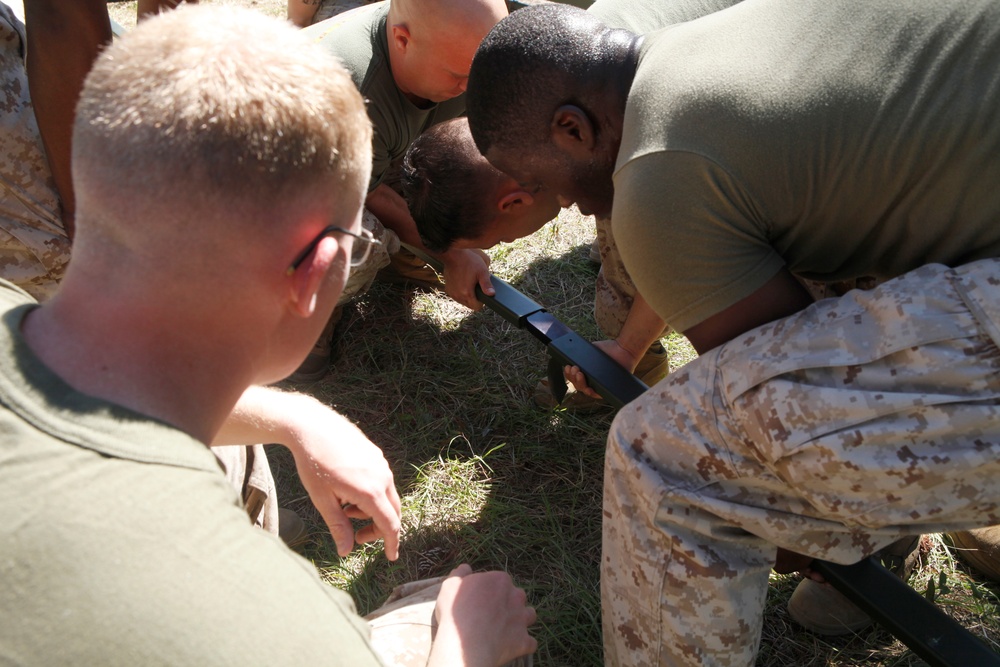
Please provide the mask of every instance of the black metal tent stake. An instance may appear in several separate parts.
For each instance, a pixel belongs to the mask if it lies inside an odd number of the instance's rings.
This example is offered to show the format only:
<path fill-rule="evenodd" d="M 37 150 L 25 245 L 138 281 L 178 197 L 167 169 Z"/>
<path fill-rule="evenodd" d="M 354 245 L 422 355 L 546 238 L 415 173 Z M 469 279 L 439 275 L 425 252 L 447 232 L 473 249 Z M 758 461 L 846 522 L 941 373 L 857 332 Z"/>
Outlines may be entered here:
<path fill-rule="evenodd" d="M 871 557 L 853 565 L 845 566 L 817 560 L 810 565 L 832 585 L 932 667 L 1000 667 L 1000 656 L 983 642 Z M 540 305 L 501 279 L 491 276 L 495 296 L 486 296 L 477 286 L 477 296 L 486 306 L 517 327 L 526 330 L 546 346 L 549 354 L 548 373 L 551 387 L 559 401 L 565 395 L 566 385 L 562 370 L 563 365 L 579 366 L 590 385 L 612 406 L 620 408 L 642 394 L 648 387 L 604 353 L 560 321 Z M 437 262 L 431 261 L 432 266 L 441 267 Z"/>

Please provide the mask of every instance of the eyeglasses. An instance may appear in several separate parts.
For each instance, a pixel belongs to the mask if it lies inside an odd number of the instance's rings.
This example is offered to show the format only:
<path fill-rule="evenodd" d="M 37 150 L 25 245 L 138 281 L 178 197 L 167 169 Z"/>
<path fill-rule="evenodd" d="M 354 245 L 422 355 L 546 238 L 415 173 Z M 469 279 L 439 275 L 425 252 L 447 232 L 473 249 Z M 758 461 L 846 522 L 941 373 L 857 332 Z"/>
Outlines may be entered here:
<path fill-rule="evenodd" d="M 357 267 L 364 263 L 370 255 L 372 246 L 382 244 L 379 240 L 375 239 L 369 230 L 361 228 L 360 233 L 355 233 L 332 224 L 320 231 L 301 252 L 292 263 L 287 270 L 288 275 L 292 275 L 305 260 L 315 249 L 322 239 L 334 233 L 341 233 L 354 237 L 349 263 L 351 267 Z"/>

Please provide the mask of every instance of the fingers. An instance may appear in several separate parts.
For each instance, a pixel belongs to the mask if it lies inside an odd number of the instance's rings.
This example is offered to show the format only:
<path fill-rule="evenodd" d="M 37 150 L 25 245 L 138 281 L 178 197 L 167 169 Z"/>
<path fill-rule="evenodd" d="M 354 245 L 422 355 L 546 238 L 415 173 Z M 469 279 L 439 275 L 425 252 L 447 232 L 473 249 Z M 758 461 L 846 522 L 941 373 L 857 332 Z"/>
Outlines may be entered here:
<path fill-rule="evenodd" d="M 467 283 L 461 283 L 456 279 L 450 281 L 446 278 L 445 290 L 449 297 L 461 304 L 474 311 L 480 310 L 483 306 L 476 296 L 475 289 L 476 283 L 474 279 L 470 279 Z"/>
<path fill-rule="evenodd" d="M 480 259 L 484 262 L 487 267 L 491 264 L 491 257 L 484 250 L 480 249 L 474 249 L 473 252 L 478 255 Z"/>
<path fill-rule="evenodd" d="M 376 500 L 371 510 L 357 505 L 349 505 L 343 508 L 343 514 L 348 519 L 369 520 L 373 522 L 361 528 L 355 534 L 351 525 L 350 548 L 355 542 L 361 544 L 383 539 L 385 555 L 390 562 L 398 559 L 399 551 L 399 539 L 401 526 L 399 498 L 394 487 L 389 487 L 385 496 Z M 338 552 L 341 545 L 338 540 Z"/>
<path fill-rule="evenodd" d="M 401 520 L 400 501 L 394 485 L 390 485 L 383 496 L 376 499 L 377 504 L 370 513 L 376 530 L 372 539 L 380 537 L 384 540 L 384 551 L 388 560 L 395 561 L 398 557 Z M 357 541 L 360 543 L 372 540 L 360 537 L 366 530 L 362 529 L 358 534 Z"/>
<path fill-rule="evenodd" d="M 486 295 L 494 295 L 495 291 L 489 279 L 489 256 L 480 250 L 469 250 L 451 251 L 445 262 L 444 272 L 446 293 L 454 300 L 475 311 L 480 310 L 483 306 L 476 295 L 476 286 L 481 287 Z"/>
<path fill-rule="evenodd" d="M 342 557 L 347 556 L 353 548 L 355 542 L 354 529 L 349 516 L 341 507 L 335 497 L 330 497 L 318 502 L 314 498 L 314 504 L 324 520 L 336 545 L 338 554 Z"/>
<path fill-rule="evenodd" d="M 580 368 L 576 366 L 566 366 L 564 369 L 564 375 L 567 380 L 573 384 L 577 391 L 594 398 L 601 398 L 599 393 L 589 387 L 586 377 Z"/>

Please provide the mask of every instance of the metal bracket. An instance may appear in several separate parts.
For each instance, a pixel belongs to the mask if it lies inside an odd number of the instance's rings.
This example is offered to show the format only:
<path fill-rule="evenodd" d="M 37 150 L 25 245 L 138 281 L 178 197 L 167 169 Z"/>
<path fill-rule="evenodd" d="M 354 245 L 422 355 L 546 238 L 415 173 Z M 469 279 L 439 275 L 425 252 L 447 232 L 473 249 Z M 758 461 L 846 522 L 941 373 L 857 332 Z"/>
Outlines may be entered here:
<path fill-rule="evenodd" d="M 866 559 L 850 567 L 817 560 L 810 565 L 838 590 L 896 637 L 932 667 L 1000 667 L 1000 655 L 873 559 Z M 584 372 L 589 384 L 611 404 L 619 408 L 641 395 L 648 387 L 596 347 L 581 337 L 538 304 L 499 278 L 490 276 L 497 294 L 487 297 L 477 286 L 477 298 L 506 320 L 527 331 L 547 346 L 550 359 L 548 370 L 551 384 L 556 373 L 559 381 L 550 385 L 556 390 L 558 383 L 564 395 L 566 388 L 561 369 L 563 365 L 577 365 Z M 423 258 L 440 270 L 440 264 L 419 253 Z"/>

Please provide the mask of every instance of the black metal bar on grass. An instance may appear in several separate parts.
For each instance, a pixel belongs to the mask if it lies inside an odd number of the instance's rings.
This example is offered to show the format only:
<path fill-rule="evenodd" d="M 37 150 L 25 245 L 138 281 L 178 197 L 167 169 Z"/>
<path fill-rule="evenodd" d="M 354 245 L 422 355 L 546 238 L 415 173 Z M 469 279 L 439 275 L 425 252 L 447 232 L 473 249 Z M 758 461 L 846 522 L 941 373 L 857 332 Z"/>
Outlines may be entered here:
<path fill-rule="evenodd" d="M 810 566 L 824 576 L 830 584 L 896 637 L 932 667 L 1000 667 L 1000 655 L 870 557 L 849 567 L 817 560 Z M 557 319 L 543 307 L 501 279 L 490 276 L 496 295 L 487 297 L 477 285 L 477 296 L 486 306 L 514 325 L 526 330 L 546 346 L 550 357 L 548 372 L 551 388 L 560 401 L 567 390 L 561 366 L 572 365 L 580 367 L 591 386 L 611 405 L 619 409 L 642 394 L 648 387 L 607 355 Z M 433 266 L 440 270 L 440 264 L 418 253 Z"/>
<path fill-rule="evenodd" d="M 818 572 L 841 593 L 880 624 L 932 667 L 995 667 L 1000 665 L 1000 656 L 983 642 L 888 570 L 872 557 L 848 567 L 822 561 L 814 561 L 811 567 Z"/>
<path fill-rule="evenodd" d="M 550 355 L 549 372 L 550 387 L 559 401 L 566 393 L 566 384 L 561 370 L 563 365 L 575 365 L 580 367 L 591 385 L 610 405 L 618 408 L 642 394 L 648 387 L 606 354 L 557 319 L 544 308 L 499 278 L 490 276 L 496 295 L 487 297 L 477 286 L 477 297 L 488 307 L 509 322 L 525 330 L 546 346 Z"/>

